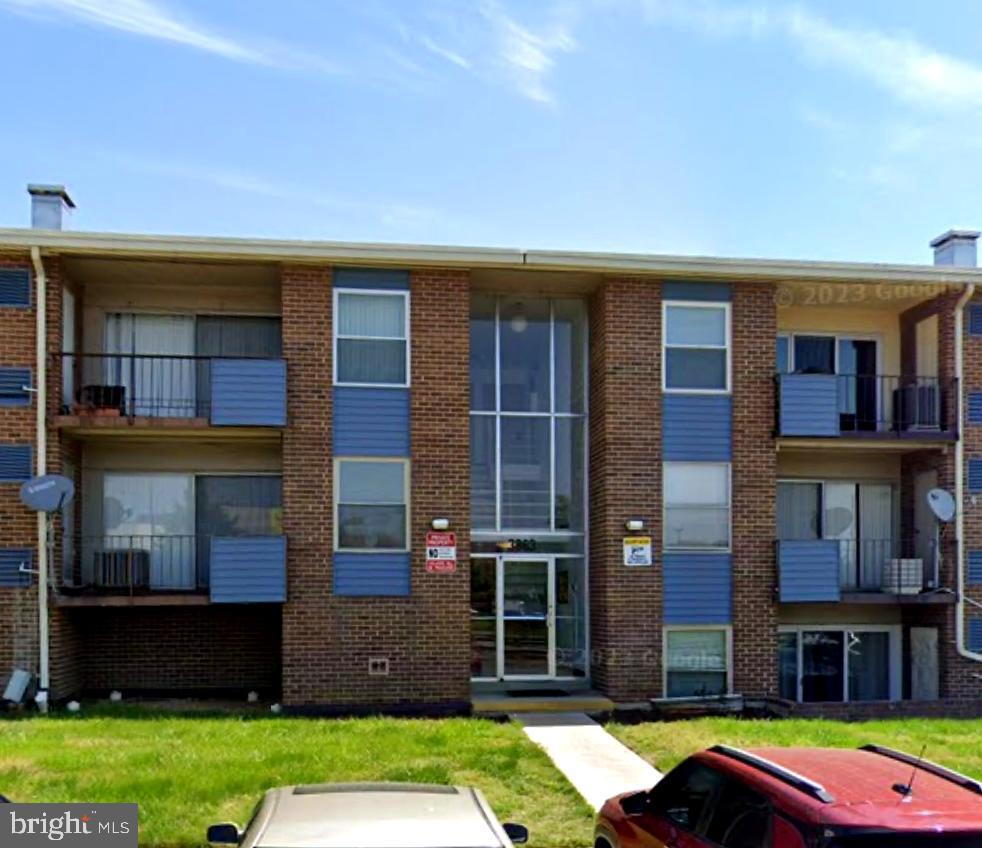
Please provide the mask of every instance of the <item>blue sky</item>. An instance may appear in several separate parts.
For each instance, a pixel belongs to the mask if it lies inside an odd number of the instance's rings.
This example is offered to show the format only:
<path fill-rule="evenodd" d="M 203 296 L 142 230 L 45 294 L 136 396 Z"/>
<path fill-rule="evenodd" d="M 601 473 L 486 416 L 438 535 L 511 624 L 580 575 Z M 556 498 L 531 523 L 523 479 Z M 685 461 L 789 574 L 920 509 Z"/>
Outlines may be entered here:
<path fill-rule="evenodd" d="M 0 0 L 3 123 L 0 140 L 0 226 L 27 223 L 26 182 L 65 182 L 80 205 L 71 226 L 80 229 L 851 260 L 928 262 L 927 240 L 951 226 L 982 226 L 982 5 L 972 0 L 878 0 L 787 3 L 730 0 L 404 0 Z"/>

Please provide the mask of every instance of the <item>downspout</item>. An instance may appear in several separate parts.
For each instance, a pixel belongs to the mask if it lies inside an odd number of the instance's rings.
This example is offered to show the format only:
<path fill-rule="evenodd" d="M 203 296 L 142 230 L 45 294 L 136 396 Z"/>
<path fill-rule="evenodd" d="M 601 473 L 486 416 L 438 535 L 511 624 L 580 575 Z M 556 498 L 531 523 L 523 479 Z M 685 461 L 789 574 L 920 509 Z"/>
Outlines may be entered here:
<path fill-rule="evenodd" d="M 46 431 L 47 385 L 46 336 L 47 317 L 46 313 L 47 279 L 39 248 L 33 245 L 30 252 L 34 269 L 36 305 L 36 473 L 39 477 L 47 473 L 47 435 Z M 40 712 L 47 713 L 50 668 L 49 663 L 49 627 L 48 604 L 49 564 L 48 528 L 49 518 L 45 512 L 37 511 L 38 580 L 38 620 L 39 680 L 36 701 Z"/>
<path fill-rule="evenodd" d="M 956 561 L 957 580 L 956 597 L 956 648 L 959 656 L 982 663 L 982 654 L 970 651 L 966 645 L 965 553 L 964 531 L 964 453 L 965 411 L 963 377 L 963 366 L 964 308 L 975 292 L 975 284 L 968 284 L 955 305 L 954 314 L 955 371 L 957 396 L 957 415 L 958 437 L 955 448 L 956 457 L 955 482 L 957 554 Z"/>

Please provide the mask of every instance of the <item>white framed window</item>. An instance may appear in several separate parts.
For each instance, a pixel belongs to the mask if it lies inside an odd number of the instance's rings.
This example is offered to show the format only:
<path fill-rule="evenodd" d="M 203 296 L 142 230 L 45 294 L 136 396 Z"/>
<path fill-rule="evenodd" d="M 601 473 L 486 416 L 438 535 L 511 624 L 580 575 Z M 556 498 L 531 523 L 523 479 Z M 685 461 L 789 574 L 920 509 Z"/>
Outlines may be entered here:
<path fill-rule="evenodd" d="M 664 301 L 662 307 L 663 338 L 662 365 L 662 387 L 665 392 L 726 394 L 731 390 L 731 320 L 729 303 L 686 301 Z"/>
<path fill-rule="evenodd" d="M 901 627 L 897 625 L 796 625 L 779 627 L 778 646 L 779 694 L 786 700 L 805 702 L 856 702 L 897 700 L 901 699 L 902 657 Z"/>
<path fill-rule="evenodd" d="M 409 291 L 334 289 L 334 384 L 357 386 L 391 386 L 404 387 L 410 385 L 409 328 Z"/>
<path fill-rule="evenodd" d="M 408 459 L 368 458 L 337 458 L 335 462 L 335 549 L 339 551 L 405 551 L 409 549 L 409 488 L 410 464 Z"/>
<path fill-rule="evenodd" d="M 731 693 L 732 669 L 732 629 L 728 627 L 685 626 L 666 628 L 664 632 L 664 695 L 669 698 L 688 697 L 708 697 L 725 695 Z"/>
<path fill-rule="evenodd" d="M 728 550 L 730 546 L 731 488 L 729 463 L 697 462 L 666 462 L 663 466 L 663 533 L 665 549 L 697 549 Z"/>

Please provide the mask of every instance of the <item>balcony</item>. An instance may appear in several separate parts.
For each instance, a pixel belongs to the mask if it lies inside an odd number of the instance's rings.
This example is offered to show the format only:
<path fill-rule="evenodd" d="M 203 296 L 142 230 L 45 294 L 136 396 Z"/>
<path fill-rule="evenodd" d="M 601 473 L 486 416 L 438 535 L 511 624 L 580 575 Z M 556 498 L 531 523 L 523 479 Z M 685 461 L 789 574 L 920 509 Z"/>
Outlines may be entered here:
<path fill-rule="evenodd" d="M 214 427 L 283 427 L 286 423 L 286 362 L 280 358 L 187 356 L 182 355 L 104 354 L 67 354 L 59 354 L 63 371 L 64 403 L 58 423 L 64 427 L 108 427 L 135 424 L 191 428 Z"/>
<path fill-rule="evenodd" d="M 779 576 L 779 598 L 782 603 L 947 603 L 953 600 L 950 595 L 934 592 L 939 586 L 939 559 L 936 545 L 932 542 L 919 544 L 912 539 L 805 539 L 801 540 L 785 539 L 776 542 Z"/>
<path fill-rule="evenodd" d="M 826 373 L 785 373 L 776 375 L 776 434 L 780 437 L 798 437 L 868 439 L 906 439 L 924 441 L 953 441 L 956 437 L 954 415 L 957 387 L 956 380 L 941 380 L 935 377 L 830 374 Z"/>
<path fill-rule="evenodd" d="M 286 540 L 284 536 L 130 535 L 73 536 L 64 540 L 62 595 L 60 602 L 64 606 L 232 603 L 281 603 L 285 601 Z"/>

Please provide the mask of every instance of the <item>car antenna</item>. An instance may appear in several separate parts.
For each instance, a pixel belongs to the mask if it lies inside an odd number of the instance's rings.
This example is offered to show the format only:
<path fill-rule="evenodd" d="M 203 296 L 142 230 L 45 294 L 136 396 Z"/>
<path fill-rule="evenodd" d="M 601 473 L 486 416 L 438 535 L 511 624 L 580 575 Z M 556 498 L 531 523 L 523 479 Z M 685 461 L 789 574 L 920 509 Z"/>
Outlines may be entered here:
<path fill-rule="evenodd" d="M 926 752 L 927 744 L 925 743 L 917 760 L 913 767 L 912 774 L 910 779 L 907 784 L 899 783 L 894 784 L 892 789 L 902 796 L 904 801 L 909 801 L 912 795 L 913 788 L 913 784 L 920 766 L 923 761 Z"/>

